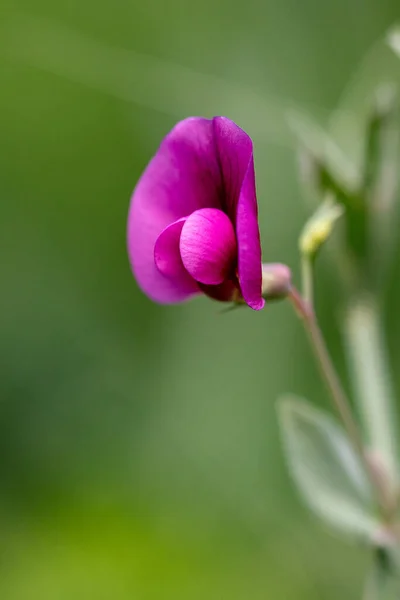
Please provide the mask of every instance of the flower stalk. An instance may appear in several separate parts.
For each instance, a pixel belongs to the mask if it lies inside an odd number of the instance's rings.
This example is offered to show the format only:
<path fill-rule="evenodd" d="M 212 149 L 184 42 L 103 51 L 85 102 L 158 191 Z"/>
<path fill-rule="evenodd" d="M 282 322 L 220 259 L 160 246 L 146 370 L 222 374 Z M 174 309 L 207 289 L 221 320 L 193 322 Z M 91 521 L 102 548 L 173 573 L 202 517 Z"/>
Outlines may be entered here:
<path fill-rule="evenodd" d="M 389 525 L 393 515 L 393 507 L 381 478 L 369 460 L 365 450 L 362 437 L 359 428 L 352 411 L 351 406 L 332 361 L 316 317 L 313 303 L 302 297 L 295 287 L 292 287 L 289 297 L 297 313 L 301 317 L 309 338 L 323 377 L 330 392 L 333 403 L 355 452 L 360 459 L 375 495 L 377 506 L 385 523 Z M 312 271 L 308 268 L 307 277 L 312 278 Z"/>

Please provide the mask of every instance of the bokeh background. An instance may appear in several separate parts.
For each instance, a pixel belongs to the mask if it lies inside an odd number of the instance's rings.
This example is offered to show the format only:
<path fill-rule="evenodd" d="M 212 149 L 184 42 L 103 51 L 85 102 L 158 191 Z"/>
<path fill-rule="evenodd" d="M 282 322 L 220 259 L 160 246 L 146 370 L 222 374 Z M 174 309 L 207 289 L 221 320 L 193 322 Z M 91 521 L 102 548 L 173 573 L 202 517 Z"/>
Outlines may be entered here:
<path fill-rule="evenodd" d="M 299 186 L 295 141 L 286 117 L 294 110 L 308 114 L 343 138 L 343 145 L 358 146 L 357 129 L 375 84 L 400 79 L 400 65 L 382 41 L 388 28 L 400 17 L 398 0 L 204 0 L 200 2 L 179 0 L 2 0 L 0 8 L 0 394 L 0 596 L 6 600 L 164 600 L 331 599 L 360 597 L 367 553 L 327 533 L 303 508 L 285 469 L 276 416 L 276 399 L 286 391 L 295 392 L 323 406 L 330 406 L 300 325 L 287 305 L 273 305 L 260 314 L 245 309 L 224 314 L 219 304 L 202 298 L 174 308 L 154 305 L 140 293 L 131 275 L 125 248 L 126 217 L 132 188 L 163 137 L 176 121 L 189 115 L 225 114 L 240 124 L 254 138 L 264 260 L 288 262 L 298 279 L 297 237 L 309 210 Z M 325 258 L 318 267 L 318 309 L 340 371 L 344 368 L 336 316 L 338 293 Z M 388 287 L 391 348 L 394 366 L 400 349 L 399 291 L 395 272 Z M 330 115 L 338 106 L 348 125 Z"/>

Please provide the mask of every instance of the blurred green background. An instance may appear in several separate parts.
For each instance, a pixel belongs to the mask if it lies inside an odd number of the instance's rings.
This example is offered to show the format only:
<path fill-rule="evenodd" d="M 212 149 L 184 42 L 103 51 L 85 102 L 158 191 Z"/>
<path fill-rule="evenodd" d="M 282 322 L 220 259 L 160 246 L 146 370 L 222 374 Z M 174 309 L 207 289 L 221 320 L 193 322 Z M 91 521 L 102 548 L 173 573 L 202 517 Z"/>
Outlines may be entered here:
<path fill-rule="evenodd" d="M 0 9 L 0 276 L 0 393 L 0 596 L 6 600 L 116 599 L 159 600 L 335 599 L 359 597 L 367 554 L 327 533 L 302 506 L 285 470 L 275 411 L 276 397 L 291 390 L 325 406 L 329 405 L 302 331 L 288 305 L 273 305 L 259 315 L 247 309 L 222 315 L 220 305 L 203 298 L 174 308 L 154 305 L 140 293 L 131 275 L 125 248 L 126 217 L 132 188 L 163 137 L 177 120 L 193 114 L 208 116 L 222 113 L 239 123 L 254 139 L 264 260 L 290 263 L 298 279 L 297 236 L 309 211 L 299 188 L 294 139 L 287 124 L 287 111 L 296 108 L 335 128 L 329 113 L 339 105 L 351 119 L 335 129 L 346 145 L 357 147 L 357 125 L 374 84 L 387 79 L 400 81 L 400 64 L 380 40 L 400 15 L 398 0 L 204 0 L 200 3 L 180 0 L 3 0 Z M 318 307 L 339 369 L 344 368 L 335 314 L 338 296 L 325 259 L 319 266 Z M 400 352 L 400 321 L 396 324 L 399 289 L 391 282 L 391 350 Z"/>

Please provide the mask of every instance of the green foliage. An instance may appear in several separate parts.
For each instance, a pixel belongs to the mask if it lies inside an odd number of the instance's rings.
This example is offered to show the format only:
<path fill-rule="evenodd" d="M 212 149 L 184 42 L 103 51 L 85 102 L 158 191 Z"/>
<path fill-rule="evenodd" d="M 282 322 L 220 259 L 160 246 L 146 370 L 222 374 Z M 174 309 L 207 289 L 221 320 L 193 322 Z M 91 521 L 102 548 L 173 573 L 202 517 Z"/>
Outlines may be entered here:
<path fill-rule="evenodd" d="M 379 527 L 374 511 L 371 491 L 363 469 L 345 434 L 330 416 L 302 400 L 292 397 L 281 399 L 279 406 L 281 429 L 289 468 L 304 501 L 323 521 L 334 529 L 364 541 L 373 540 Z"/>

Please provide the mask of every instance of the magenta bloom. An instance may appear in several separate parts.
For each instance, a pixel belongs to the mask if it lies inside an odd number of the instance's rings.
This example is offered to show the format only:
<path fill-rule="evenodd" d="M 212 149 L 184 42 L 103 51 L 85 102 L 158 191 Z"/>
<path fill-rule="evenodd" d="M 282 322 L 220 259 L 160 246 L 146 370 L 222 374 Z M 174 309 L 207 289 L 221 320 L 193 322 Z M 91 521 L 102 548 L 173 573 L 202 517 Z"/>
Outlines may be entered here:
<path fill-rule="evenodd" d="M 128 251 L 133 272 L 144 293 L 157 302 L 164 303 L 180 302 L 198 293 L 204 293 L 218 300 L 229 301 L 243 299 L 251 308 L 258 310 L 263 307 L 261 250 L 257 214 L 257 204 L 252 142 L 249 136 L 233 122 L 223 116 L 210 119 L 192 117 L 178 123 L 166 137 L 137 184 L 132 197 L 128 220 Z"/>

